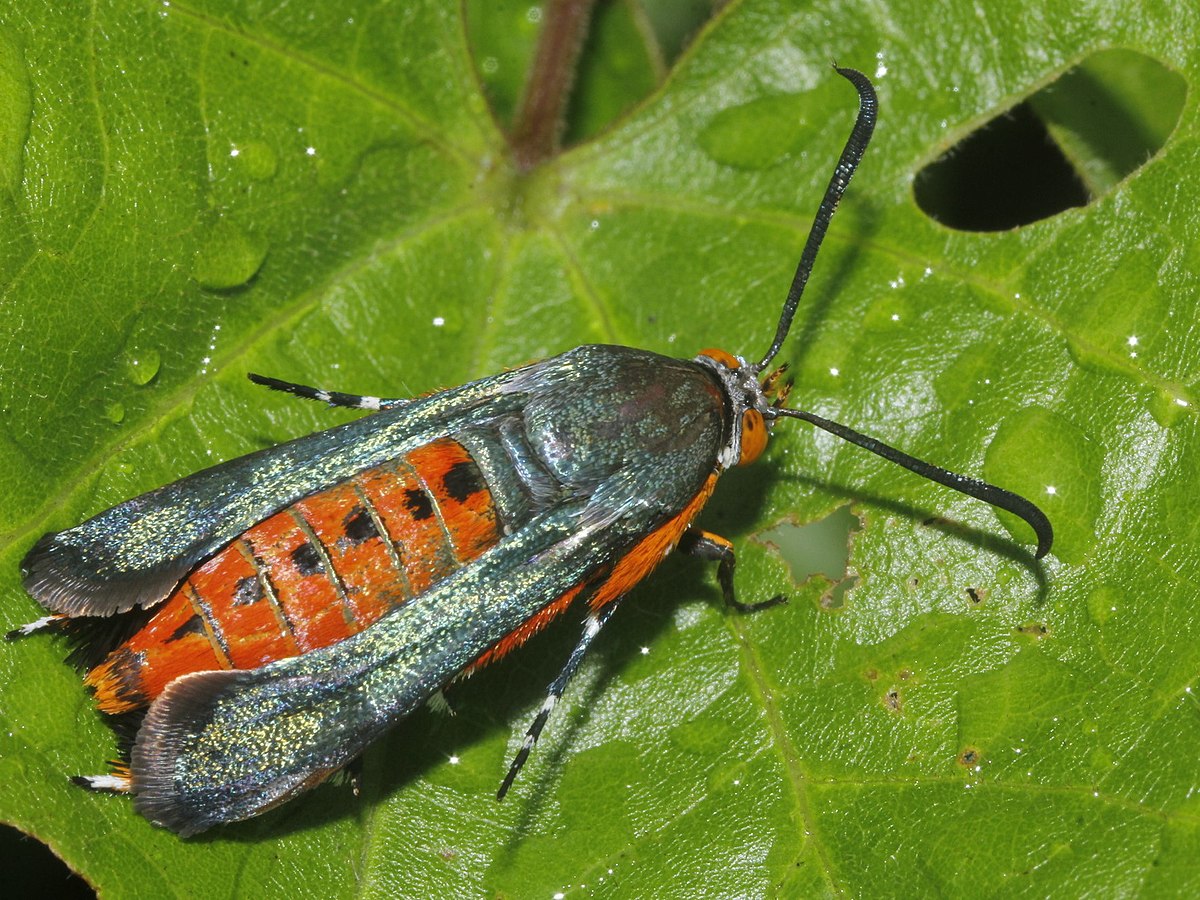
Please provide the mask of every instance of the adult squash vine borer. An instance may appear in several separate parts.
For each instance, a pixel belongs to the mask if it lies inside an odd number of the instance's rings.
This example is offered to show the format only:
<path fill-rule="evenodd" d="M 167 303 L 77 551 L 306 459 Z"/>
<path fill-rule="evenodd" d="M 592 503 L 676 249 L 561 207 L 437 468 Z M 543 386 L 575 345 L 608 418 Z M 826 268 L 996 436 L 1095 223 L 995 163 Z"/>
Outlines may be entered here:
<path fill-rule="evenodd" d="M 676 547 L 717 562 L 724 600 L 742 609 L 760 608 L 737 603 L 733 583 L 735 556 L 727 540 L 691 527 L 724 469 L 756 460 L 778 418 L 801 418 L 942 484 L 1014 513 L 1034 527 L 1040 558 L 1052 545 L 1052 527 L 1039 509 L 1023 497 L 923 462 L 812 413 L 786 408 L 778 371 L 763 376 L 786 336 L 828 224 L 872 134 L 878 101 L 866 76 L 838 68 L 860 93 L 859 115 L 816 216 L 771 345 L 757 363 L 714 349 L 685 361 L 625 347 L 594 345 L 416 400 L 364 398 L 252 376 L 259 384 L 331 404 L 373 410 L 375 415 L 222 464 L 118 505 L 73 528 L 41 538 L 24 559 L 25 587 L 52 614 L 14 633 L 161 605 L 144 626 L 95 665 L 85 678 L 103 712 L 141 715 L 128 757 L 111 775 L 76 779 L 87 787 L 130 793 L 136 809 L 153 822 L 184 835 L 256 815 L 309 789 L 351 762 L 374 738 L 425 702 L 450 681 L 505 655 L 574 603 L 587 608 L 584 632 L 550 691 L 498 793 L 503 797 L 590 644 L 625 594 Z"/>

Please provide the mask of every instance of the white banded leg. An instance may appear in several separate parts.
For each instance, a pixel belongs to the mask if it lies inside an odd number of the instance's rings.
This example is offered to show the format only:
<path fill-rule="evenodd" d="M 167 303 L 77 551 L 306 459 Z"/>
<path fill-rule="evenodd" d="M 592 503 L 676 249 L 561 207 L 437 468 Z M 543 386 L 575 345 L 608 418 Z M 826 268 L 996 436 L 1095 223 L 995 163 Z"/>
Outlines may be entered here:
<path fill-rule="evenodd" d="M 394 408 L 412 402 L 408 399 L 396 398 L 384 398 L 331 391 L 285 381 L 248 372 L 248 378 L 255 383 L 282 392 L 325 403 L 331 406 L 361 409 L 377 411 Z"/>
<path fill-rule="evenodd" d="M 618 597 L 597 613 L 589 613 L 586 619 L 583 633 L 560 673 L 549 685 L 546 698 L 541 708 L 528 730 L 522 745 L 515 757 L 497 793 L 497 799 L 502 800 L 529 756 L 552 711 L 561 697 L 568 682 L 578 669 L 590 644 L 610 618 L 622 598 Z"/>
<path fill-rule="evenodd" d="M 41 631 L 53 631 L 63 628 L 68 622 L 70 617 L 63 614 L 52 614 L 21 626 L 8 632 L 5 636 L 6 640 L 13 641 Z"/>
<path fill-rule="evenodd" d="M 108 793 L 124 794 L 130 792 L 131 788 L 130 780 L 127 776 L 115 774 L 88 776 L 71 776 L 70 780 L 78 786 L 90 791 Z"/>

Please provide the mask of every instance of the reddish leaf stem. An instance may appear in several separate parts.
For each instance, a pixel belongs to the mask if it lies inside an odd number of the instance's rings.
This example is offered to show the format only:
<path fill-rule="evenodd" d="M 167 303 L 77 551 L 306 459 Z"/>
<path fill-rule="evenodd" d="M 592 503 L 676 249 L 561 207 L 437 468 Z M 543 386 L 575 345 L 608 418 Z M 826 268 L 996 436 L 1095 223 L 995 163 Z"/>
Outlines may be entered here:
<path fill-rule="evenodd" d="M 527 171 L 559 153 L 565 121 L 566 106 L 576 77 L 578 59 L 586 37 L 595 0 L 547 0 L 534 60 L 526 83 L 524 96 L 515 120 L 510 140 L 517 169 Z"/>

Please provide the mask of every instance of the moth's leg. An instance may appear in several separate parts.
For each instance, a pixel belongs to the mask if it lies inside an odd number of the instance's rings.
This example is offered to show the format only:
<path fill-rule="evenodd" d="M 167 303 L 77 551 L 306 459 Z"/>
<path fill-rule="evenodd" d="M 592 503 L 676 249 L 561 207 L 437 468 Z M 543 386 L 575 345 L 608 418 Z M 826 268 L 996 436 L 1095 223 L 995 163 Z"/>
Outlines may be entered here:
<path fill-rule="evenodd" d="M 114 773 L 114 774 L 91 776 L 70 776 L 70 781 L 76 785 L 90 791 L 103 793 L 128 794 L 131 788 L 129 776 L 125 774 Z"/>
<path fill-rule="evenodd" d="M 682 537 L 678 546 L 680 550 L 693 556 L 719 563 L 717 575 L 725 603 L 740 612 L 756 612 L 786 602 L 786 596 L 781 594 L 760 602 L 747 604 L 737 600 L 734 585 L 734 572 L 736 564 L 736 557 L 731 543 L 727 539 L 715 534 L 690 527 Z"/>
<path fill-rule="evenodd" d="M 622 598 L 618 597 L 597 613 L 593 612 L 586 617 L 583 634 L 560 673 L 550 684 L 543 705 L 528 730 L 522 745 L 515 757 L 497 793 L 497 800 L 503 799 L 527 759 L 550 715 L 562 695 L 568 682 L 575 673 L 593 640 L 610 618 Z"/>
<path fill-rule="evenodd" d="M 362 753 L 350 761 L 342 770 L 345 779 L 349 785 L 352 793 L 355 798 L 360 796 L 363 782 L 364 760 Z"/>
<path fill-rule="evenodd" d="M 377 411 L 394 408 L 412 402 L 407 399 L 373 397 L 326 390 L 304 385 L 293 383 L 254 373 L 248 373 L 248 378 L 253 382 L 274 390 L 326 403 L 331 406 L 371 410 Z"/>
<path fill-rule="evenodd" d="M 457 711 L 446 695 L 444 687 L 434 692 L 426 702 L 426 706 L 435 713 L 442 715 L 453 716 L 457 714 Z"/>

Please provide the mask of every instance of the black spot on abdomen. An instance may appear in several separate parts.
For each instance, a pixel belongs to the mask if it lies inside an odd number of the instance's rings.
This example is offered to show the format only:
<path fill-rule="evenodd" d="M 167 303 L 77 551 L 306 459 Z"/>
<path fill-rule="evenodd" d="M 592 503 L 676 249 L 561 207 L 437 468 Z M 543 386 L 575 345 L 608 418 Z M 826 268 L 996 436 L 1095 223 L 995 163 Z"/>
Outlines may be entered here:
<path fill-rule="evenodd" d="M 379 536 L 376 526 L 370 515 L 369 511 L 363 506 L 357 506 L 346 517 L 343 524 L 344 534 L 349 541 L 356 546 Z"/>
<path fill-rule="evenodd" d="M 420 521 L 430 518 L 433 514 L 433 507 L 431 499 L 422 488 L 410 488 L 405 491 L 405 504 L 414 520 Z"/>
<path fill-rule="evenodd" d="M 291 553 L 291 561 L 300 575 L 306 577 L 322 573 L 324 570 L 320 556 L 316 550 L 311 544 L 306 542 L 294 549 Z"/>
<path fill-rule="evenodd" d="M 443 485 L 447 493 L 457 502 L 461 503 L 474 494 L 486 490 L 486 486 L 476 465 L 469 461 L 461 461 L 453 465 L 445 474 L 443 480 Z"/>

